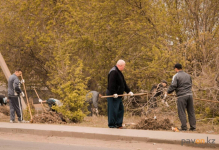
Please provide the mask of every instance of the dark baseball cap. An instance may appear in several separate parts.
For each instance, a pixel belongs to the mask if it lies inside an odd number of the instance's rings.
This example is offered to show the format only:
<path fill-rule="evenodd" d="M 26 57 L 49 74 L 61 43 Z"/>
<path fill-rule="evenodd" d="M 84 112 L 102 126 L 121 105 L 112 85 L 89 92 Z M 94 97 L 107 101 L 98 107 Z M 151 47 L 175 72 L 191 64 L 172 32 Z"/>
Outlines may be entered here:
<path fill-rule="evenodd" d="M 178 63 L 176 65 L 175 63 L 174 70 L 176 68 L 180 70 L 181 68 L 182 70 L 182 65 Z"/>

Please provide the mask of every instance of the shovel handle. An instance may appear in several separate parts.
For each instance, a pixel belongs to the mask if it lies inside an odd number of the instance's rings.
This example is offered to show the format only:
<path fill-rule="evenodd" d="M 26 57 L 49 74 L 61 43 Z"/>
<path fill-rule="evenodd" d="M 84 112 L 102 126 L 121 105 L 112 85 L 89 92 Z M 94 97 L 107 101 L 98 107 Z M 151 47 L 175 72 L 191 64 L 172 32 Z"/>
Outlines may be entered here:
<path fill-rule="evenodd" d="M 32 113 L 30 107 L 29 101 L 26 90 L 25 83 L 23 81 L 23 84 L 22 82 L 24 89 L 27 102 L 30 115 L 31 119 L 30 121 L 34 120 L 33 119 Z M 23 77 L 21 73 L 21 79 L 23 80 Z"/>
<path fill-rule="evenodd" d="M 34 89 L 34 90 L 38 98 L 39 100 L 40 98 L 35 88 Z M 44 111 L 45 113 L 46 111 L 41 101 L 41 105 Z M 44 101 L 43 100 L 43 102 L 44 102 Z"/>
<path fill-rule="evenodd" d="M 147 95 L 149 93 L 138 93 L 136 94 L 132 95 L 134 96 L 138 96 Z M 114 95 L 110 95 L 106 96 L 101 96 L 101 98 L 107 98 L 114 97 Z M 121 97 L 126 96 L 132 96 L 129 94 L 121 94 L 123 95 L 118 95 L 119 97 L 123 96 Z"/>

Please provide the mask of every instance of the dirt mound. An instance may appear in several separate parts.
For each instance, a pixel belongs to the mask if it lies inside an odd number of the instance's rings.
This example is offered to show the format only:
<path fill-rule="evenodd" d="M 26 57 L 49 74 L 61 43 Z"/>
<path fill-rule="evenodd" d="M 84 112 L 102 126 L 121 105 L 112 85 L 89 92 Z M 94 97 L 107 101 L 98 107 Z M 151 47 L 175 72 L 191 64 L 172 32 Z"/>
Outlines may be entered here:
<path fill-rule="evenodd" d="M 10 108 L 7 106 L 1 106 L 0 109 L 0 113 L 1 113 L 7 116 L 10 116 Z"/>
<path fill-rule="evenodd" d="M 142 119 L 138 124 L 133 127 L 133 129 L 137 129 L 152 130 L 171 130 L 171 128 L 173 125 L 170 121 L 169 119 L 157 120 L 158 119 L 148 118 L 144 118 L 146 119 Z"/>
<path fill-rule="evenodd" d="M 62 115 L 59 114 L 55 112 L 49 111 L 50 112 L 45 112 L 39 115 L 37 115 L 33 116 L 33 123 L 41 123 L 56 124 L 65 124 L 67 123 L 63 120 L 65 119 L 62 119 Z"/>

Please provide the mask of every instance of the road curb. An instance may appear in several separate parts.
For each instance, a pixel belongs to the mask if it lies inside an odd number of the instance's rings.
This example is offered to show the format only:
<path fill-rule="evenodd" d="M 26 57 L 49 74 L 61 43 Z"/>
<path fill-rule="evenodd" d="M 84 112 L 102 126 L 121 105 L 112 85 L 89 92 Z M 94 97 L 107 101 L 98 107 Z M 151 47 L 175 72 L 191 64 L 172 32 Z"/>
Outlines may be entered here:
<path fill-rule="evenodd" d="M 65 137 L 84 138 L 89 139 L 106 140 L 110 141 L 114 140 L 131 141 L 146 142 L 159 143 L 174 144 L 181 145 L 181 140 L 169 140 L 159 139 L 144 137 L 131 136 L 117 135 L 106 134 L 94 133 L 79 132 L 73 131 L 61 131 L 47 130 L 31 129 L 11 128 L 5 127 L 7 128 L 1 127 L 0 128 L 0 132 L 11 133 L 17 133 L 34 135 L 45 136 L 50 136 Z M 206 148 L 206 147 L 211 148 L 219 148 L 219 144 L 218 143 L 214 144 L 198 144 L 184 143 L 183 145 L 195 147 L 199 147 Z M 127 130 L 125 129 L 111 129 L 114 130 Z"/>

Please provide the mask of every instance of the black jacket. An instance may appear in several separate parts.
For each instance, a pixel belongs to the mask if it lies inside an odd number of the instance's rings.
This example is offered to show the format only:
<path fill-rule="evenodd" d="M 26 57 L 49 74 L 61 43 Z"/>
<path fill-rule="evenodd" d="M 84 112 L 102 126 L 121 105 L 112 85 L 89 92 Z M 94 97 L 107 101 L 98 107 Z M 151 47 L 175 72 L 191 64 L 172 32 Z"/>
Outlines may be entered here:
<path fill-rule="evenodd" d="M 164 94 L 164 88 L 162 84 L 160 83 L 157 85 L 155 85 L 151 88 L 150 93 L 151 93 L 153 97 L 157 97 Z"/>
<path fill-rule="evenodd" d="M 123 75 L 121 71 L 115 66 L 110 70 L 110 71 L 108 75 L 108 81 L 107 94 L 110 95 L 116 94 L 120 95 L 118 94 L 123 94 L 124 92 L 129 93 L 130 91 L 129 87 L 127 85 Z"/>
<path fill-rule="evenodd" d="M 168 92 L 168 94 L 172 93 L 175 89 L 177 96 L 189 95 L 192 95 L 192 89 L 191 91 L 192 85 L 192 80 L 189 74 L 188 74 L 183 71 L 180 71 L 174 75 L 172 81 L 172 82 L 167 92 Z"/>

